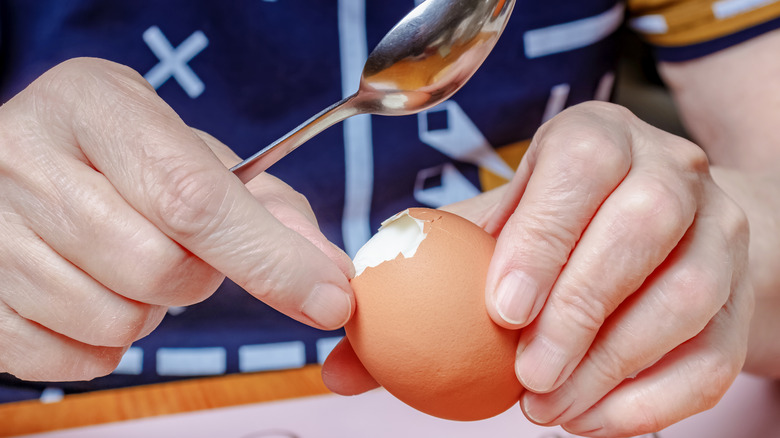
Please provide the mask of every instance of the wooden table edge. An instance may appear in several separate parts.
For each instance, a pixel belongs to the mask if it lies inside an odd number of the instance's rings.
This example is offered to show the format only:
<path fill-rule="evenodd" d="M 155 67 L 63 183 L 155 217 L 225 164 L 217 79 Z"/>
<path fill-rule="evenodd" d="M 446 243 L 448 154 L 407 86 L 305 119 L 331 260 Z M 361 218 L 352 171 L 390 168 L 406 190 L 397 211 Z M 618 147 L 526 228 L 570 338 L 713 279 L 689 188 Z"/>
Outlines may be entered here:
<path fill-rule="evenodd" d="M 322 382 L 320 365 L 310 365 L 299 369 L 211 377 L 69 395 L 59 402 L 47 403 L 35 400 L 0 405 L 0 437 L 7 437 L 158 416 L 246 404 L 325 394 L 330 393 Z"/>

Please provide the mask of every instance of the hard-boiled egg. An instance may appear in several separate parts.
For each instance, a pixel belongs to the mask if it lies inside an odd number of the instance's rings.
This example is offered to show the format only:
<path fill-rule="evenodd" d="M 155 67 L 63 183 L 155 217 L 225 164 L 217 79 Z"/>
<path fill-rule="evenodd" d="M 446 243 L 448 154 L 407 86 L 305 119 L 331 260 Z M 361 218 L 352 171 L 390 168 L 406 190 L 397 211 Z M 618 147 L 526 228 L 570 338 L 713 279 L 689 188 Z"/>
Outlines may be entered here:
<path fill-rule="evenodd" d="M 346 327 L 347 336 L 361 362 L 376 380 L 398 399 L 421 411 L 438 417 L 456 420 L 479 420 L 499 414 L 517 402 L 522 390 L 513 370 L 519 332 L 502 328 L 490 320 L 485 305 L 485 285 L 487 269 L 495 246 L 495 239 L 475 224 L 454 214 L 431 209 L 408 209 L 385 221 L 379 231 L 357 254 L 354 260 L 357 274 L 352 283 L 356 298 L 356 312 Z"/>

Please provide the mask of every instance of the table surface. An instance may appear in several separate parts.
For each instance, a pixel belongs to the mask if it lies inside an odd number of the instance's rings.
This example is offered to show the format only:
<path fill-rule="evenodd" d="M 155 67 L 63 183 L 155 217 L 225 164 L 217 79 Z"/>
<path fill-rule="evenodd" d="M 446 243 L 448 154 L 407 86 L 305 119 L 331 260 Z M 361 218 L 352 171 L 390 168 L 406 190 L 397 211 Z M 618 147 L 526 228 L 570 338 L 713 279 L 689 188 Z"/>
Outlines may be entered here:
<path fill-rule="evenodd" d="M 322 382 L 319 365 L 310 365 L 301 369 L 214 377 L 135 387 L 92 392 L 65 396 L 63 400 L 52 403 L 43 403 L 37 400 L 0 405 L 0 437 L 5 437 L 156 416 L 238 405 L 330 393 Z"/>

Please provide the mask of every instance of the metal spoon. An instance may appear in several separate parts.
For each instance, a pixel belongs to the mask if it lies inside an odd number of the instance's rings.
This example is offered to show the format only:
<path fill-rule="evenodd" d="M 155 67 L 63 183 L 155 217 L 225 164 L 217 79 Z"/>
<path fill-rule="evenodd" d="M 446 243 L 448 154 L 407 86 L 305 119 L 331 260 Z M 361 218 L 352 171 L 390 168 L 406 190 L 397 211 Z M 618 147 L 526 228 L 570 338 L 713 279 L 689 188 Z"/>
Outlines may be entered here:
<path fill-rule="evenodd" d="M 425 110 L 447 99 L 465 84 L 481 65 L 496 43 L 511 13 L 515 0 L 427 0 L 416 7 L 389 31 L 367 58 L 357 92 L 318 113 L 286 135 L 230 169 L 242 182 L 246 183 L 286 155 L 325 129 L 351 116 L 366 113 L 381 115 L 409 115 Z"/>

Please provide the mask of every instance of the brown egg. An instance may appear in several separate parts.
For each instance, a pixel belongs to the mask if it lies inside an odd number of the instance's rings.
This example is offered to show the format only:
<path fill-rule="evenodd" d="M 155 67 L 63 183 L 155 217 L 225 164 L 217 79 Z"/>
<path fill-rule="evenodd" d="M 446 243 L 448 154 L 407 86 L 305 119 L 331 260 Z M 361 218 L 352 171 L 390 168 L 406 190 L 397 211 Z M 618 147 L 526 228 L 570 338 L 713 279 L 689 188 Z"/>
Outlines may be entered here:
<path fill-rule="evenodd" d="M 347 337 L 364 366 L 379 383 L 400 400 L 421 411 L 437 417 L 456 420 L 478 420 L 494 416 L 506 410 L 518 401 L 522 389 L 514 373 L 514 362 L 519 332 L 505 329 L 492 322 L 485 307 L 485 286 L 487 269 L 495 246 L 495 239 L 475 224 L 454 214 L 431 209 L 409 209 L 386 221 L 378 233 L 354 258 L 359 274 L 351 281 L 356 297 L 356 312 L 346 327 Z"/>

